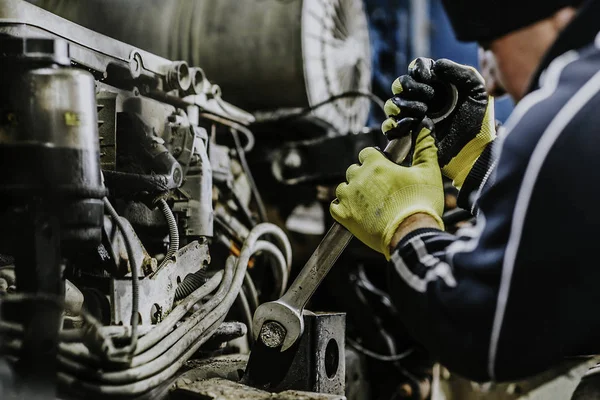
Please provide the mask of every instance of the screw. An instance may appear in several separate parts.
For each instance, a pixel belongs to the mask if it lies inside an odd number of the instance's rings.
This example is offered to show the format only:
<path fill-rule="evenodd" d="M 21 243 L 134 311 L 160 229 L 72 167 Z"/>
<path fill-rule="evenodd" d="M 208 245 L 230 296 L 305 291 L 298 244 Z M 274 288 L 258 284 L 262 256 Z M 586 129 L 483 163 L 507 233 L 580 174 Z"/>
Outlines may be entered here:
<path fill-rule="evenodd" d="M 260 338 L 262 342 L 266 346 L 270 348 L 276 348 L 282 346 L 285 338 L 286 333 L 286 329 L 280 324 L 274 321 L 268 321 L 262 326 L 260 334 Z"/>

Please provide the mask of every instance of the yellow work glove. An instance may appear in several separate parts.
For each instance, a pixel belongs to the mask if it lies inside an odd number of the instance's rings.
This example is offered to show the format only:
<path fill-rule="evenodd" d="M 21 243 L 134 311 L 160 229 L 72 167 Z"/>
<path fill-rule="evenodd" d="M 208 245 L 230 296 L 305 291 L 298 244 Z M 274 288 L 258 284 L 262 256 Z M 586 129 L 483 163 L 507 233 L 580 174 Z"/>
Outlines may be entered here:
<path fill-rule="evenodd" d="M 493 97 L 487 95 L 483 77 L 472 67 L 455 63 L 447 59 L 433 60 L 419 57 L 409 65 L 409 74 L 401 76 L 392 84 L 393 97 L 386 102 L 385 109 L 388 118 L 381 127 L 388 139 L 405 134 L 406 128 L 416 123 L 427 114 L 428 110 L 439 96 L 434 98 L 435 90 L 432 82 L 437 81 L 454 84 L 458 92 L 458 100 L 454 111 L 445 119 L 435 124 L 435 134 L 439 164 L 444 175 L 452 180 L 454 186 L 460 189 L 474 164 L 488 144 L 496 138 Z"/>
<path fill-rule="evenodd" d="M 390 258 L 389 245 L 399 225 L 408 217 L 417 213 L 425 213 L 431 215 L 443 230 L 442 214 L 444 206 L 444 196 L 442 178 L 437 160 L 437 149 L 431 133 L 432 125 L 430 121 L 428 126 L 422 128 L 417 138 L 412 165 L 408 167 L 397 165 L 375 148 L 366 148 L 359 153 L 359 163 L 349 167 L 346 174 L 347 182 L 339 185 L 336 190 L 337 199 L 329 206 L 332 217 L 345 227 L 366 245 Z"/>

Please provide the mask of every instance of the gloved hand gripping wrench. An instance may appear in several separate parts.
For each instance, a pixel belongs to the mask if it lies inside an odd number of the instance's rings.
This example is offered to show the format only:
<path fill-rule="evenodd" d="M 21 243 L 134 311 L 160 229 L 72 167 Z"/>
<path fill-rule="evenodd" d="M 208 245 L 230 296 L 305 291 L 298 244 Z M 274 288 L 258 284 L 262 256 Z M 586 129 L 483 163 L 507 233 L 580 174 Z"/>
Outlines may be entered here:
<path fill-rule="evenodd" d="M 253 332 L 256 340 L 262 341 L 268 348 L 281 348 L 281 352 L 289 349 L 302 335 L 304 328 L 304 322 L 302 314 L 305 306 L 338 258 L 354 236 L 340 224 L 336 222 L 330 229 L 286 292 L 280 299 L 260 305 L 255 312 L 253 320 Z M 404 161 L 411 148 L 411 135 L 409 132 L 406 136 L 390 141 L 384 151 L 389 159 L 397 163 Z"/>

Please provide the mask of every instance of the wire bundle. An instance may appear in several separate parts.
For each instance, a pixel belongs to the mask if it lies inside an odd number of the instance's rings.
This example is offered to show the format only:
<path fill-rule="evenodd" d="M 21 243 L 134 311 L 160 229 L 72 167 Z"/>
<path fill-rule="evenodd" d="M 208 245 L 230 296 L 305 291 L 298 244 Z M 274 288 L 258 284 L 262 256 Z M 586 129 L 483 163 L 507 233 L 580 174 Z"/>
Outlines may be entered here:
<path fill-rule="evenodd" d="M 214 276 L 179 303 L 164 320 L 138 339 L 130 361 L 124 364 L 107 362 L 97 351 L 91 351 L 95 344 L 89 343 L 90 338 L 80 332 L 81 342 L 60 344 L 58 359 L 60 367 L 58 378 L 62 388 L 71 391 L 95 395 L 133 396 L 144 393 L 160 385 L 174 375 L 220 327 L 239 294 L 245 279 L 248 263 L 253 254 L 266 248 L 259 239 L 264 235 L 268 235 L 276 240 L 286 255 L 286 261 L 291 260 L 291 248 L 284 232 L 277 226 L 267 223 L 262 223 L 253 228 L 246 239 L 238 257 L 230 256 L 227 260 L 224 270 L 217 272 Z M 18 351 L 21 345 L 21 339 L 14 339 L 5 344 L 10 350 Z M 92 330 L 92 340 L 97 340 L 98 331 L 107 327 L 97 327 L 96 331 Z M 122 336 L 112 336 L 113 341 L 128 339 L 124 333 Z M 211 298 L 202 305 L 201 301 L 212 294 Z M 72 336 L 62 333 L 61 337 Z"/>

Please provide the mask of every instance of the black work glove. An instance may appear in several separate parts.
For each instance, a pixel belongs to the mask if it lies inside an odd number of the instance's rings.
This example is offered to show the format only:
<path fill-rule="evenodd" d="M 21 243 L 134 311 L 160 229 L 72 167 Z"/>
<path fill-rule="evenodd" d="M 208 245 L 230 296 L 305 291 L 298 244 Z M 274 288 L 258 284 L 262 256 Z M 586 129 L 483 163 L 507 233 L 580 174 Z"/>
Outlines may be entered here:
<path fill-rule="evenodd" d="M 385 112 L 388 117 L 381 127 L 388 139 L 403 135 L 432 110 L 441 108 L 439 102 L 449 101 L 450 85 L 454 85 L 457 91 L 456 105 L 453 111 L 444 119 L 435 124 L 435 136 L 438 149 L 438 160 L 443 174 L 452 180 L 455 187 L 461 188 L 472 167 L 487 145 L 496 138 L 493 98 L 487 95 L 483 78 L 474 67 L 458 64 L 446 59 L 433 60 L 426 58 L 416 58 L 409 66 L 409 73 L 396 79 L 392 86 L 393 97 L 385 103 Z"/>

